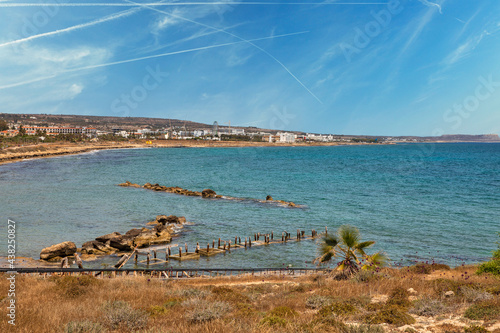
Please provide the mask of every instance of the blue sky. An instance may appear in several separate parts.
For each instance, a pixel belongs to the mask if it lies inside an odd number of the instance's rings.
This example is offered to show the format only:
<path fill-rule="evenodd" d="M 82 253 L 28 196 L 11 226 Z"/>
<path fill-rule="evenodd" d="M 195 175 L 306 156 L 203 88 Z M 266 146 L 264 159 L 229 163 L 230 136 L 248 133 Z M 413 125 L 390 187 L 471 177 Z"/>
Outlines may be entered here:
<path fill-rule="evenodd" d="M 0 0 L 0 112 L 162 117 L 225 124 L 325 133 L 383 135 L 500 134 L 500 2 L 495 0 L 474 1 L 470 0 L 330 1 L 303 1 L 301 5 L 267 1 L 248 3 L 203 1 L 195 3 L 172 1 L 155 2 L 86 0 L 67 2 L 61 0 L 23 2 Z"/>

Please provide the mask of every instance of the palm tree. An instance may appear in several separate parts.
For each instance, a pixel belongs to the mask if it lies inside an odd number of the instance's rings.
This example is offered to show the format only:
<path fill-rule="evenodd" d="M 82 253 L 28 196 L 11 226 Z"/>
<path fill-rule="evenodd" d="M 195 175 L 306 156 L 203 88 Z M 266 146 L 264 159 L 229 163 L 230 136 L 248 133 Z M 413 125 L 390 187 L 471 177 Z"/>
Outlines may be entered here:
<path fill-rule="evenodd" d="M 370 270 L 384 265 L 387 259 L 384 253 L 378 252 L 370 256 L 364 250 L 376 243 L 373 241 L 369 241 L 361 242 L 361 237 L 358 229 L 349 225 L 342 225 L 334 235 L 325 235 L 319 249 L 321 255 L 314 260 L 320 264 L 327 262 L 336 257 L 340 257 L 341 261 L 337 265 L 336 269 L 348 275 L 352 275 L 361 269 Z"/>

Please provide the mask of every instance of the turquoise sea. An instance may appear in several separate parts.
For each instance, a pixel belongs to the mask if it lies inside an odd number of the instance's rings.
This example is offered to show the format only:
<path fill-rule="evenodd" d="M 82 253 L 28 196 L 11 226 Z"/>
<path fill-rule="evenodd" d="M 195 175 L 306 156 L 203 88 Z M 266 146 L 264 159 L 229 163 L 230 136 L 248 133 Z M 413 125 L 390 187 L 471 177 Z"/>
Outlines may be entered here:
<path fill-rule="evenodd" d="M 0 219 L 4 236 L 0 236 L 1 255 L 6 256 L 7 218 L 17 221 L 17 255 L 38 258 L 43 247 L 65 241 L 74 241 L 78 247 L 84 242 L 114 231 L 125 232 L 131 228 L 143 226 L 160 214 L 184 216 L 193 223 L 173 243 L 188 244 L 192 249 L 198 241 L 202 247 L 218 237 L 229 240 L 237 236 L 244 238 L 259 232 L 280 234 L 284 229 L 294 236 L 297 229 L 322 231 L 326 225 L 331 232 L 344 223 L 359 227 L 364 240 L 376 240 L 373 250 L 384 250 L 395 264 L 408 264 L 416 260 L 433 260 L 454 266 L 482 261 L 492 254 L 500 227 L 500 144 L 409 144 L 368 146 L 223 148 L 161 148 L 100 151 L 80 155 L 24 161 L 0 166 Z M 195 261 L 171 262 L 168 266 L 245 268 L 252 267 L 312 266 L 311 261 L 316 255 L 317 244 L 311 240 L 235 251 L 230 254 Z M 115 186 L 127 180 L 142 184 L 147 182 L 196 190 L 211 188 L 220 194 L 238 197 L 265 199 L 266 195 L 306 205 L 306 209 L 292 209 L 245 201 L 210 200 Z M 104 263 L 116 263 L 117 257 L 105 259 Z M 103 260 L 88 265 L 100 266 Z"/>

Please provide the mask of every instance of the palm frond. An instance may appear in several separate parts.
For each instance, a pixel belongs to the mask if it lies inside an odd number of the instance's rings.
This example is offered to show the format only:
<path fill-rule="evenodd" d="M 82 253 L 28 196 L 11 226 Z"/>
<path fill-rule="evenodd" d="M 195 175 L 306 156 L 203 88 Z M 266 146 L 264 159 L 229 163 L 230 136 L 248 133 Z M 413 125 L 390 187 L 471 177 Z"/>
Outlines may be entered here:
<path fill-rule="evenodd" d="M 338 230 L 338 234 L 341 242 L 345 244 L 346 246 L 351 247 L 355 247 L 355 246 L 359 241 L 360 236 L 359 234 L 359 230 L 356 228 L 352 226 L 348 225 L 342 225 Z"/>
<path fill-rule="evenodd" d="M 334 235 L 325 235 L 323 238 L 323 239 L 325 243 L 326 244 L 333 247 L 337 246 L 338 242 L 339 244 L 338 238 Z"/>
<path fill-rule="evenodd" d="M 356 249 L 360 250 L 364 250 L 364 249 L 369 247 L 373 245 L 374 243 L 375 245 L 375 241 L 367 241 L 359 243 L 356 245 Z"/>

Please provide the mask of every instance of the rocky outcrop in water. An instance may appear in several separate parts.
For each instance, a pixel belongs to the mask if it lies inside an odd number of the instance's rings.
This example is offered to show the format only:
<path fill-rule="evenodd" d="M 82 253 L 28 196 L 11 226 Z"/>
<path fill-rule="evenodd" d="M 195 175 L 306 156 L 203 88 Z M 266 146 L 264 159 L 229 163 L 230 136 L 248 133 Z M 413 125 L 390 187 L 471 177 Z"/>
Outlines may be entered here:
<path fill-rule="evenodd" d="M 185 217 L 179 217 L 172 215 L 168 216 L 164 215 L 158 215 L 154 221 L 148 222 L 148 225 L 153 225 L 153 228 L 135 228 L 128 231 L 124 234 L 120 234 L 119 232 L 115 232 L 97 237 L 95 240 L 87 242 L 82 245 L 82 254 L 97 255 L 101 255 L 112 254 L 121 251 L 131 251 L 136 247 L 140 248 L 155 245 L 169 243 L 172 239 L 172 235 L 178 230 L 184 226 L 187 222 Z"/>
<path fill-rule="evenodd" d="M 205 189 L 201 192 L 196 191 L 192 191 L 178 187 L 169 187 L 160 185 L 157 183 L 155 184 L 147 183 L 143 186 L 127 181 L 124 183 L 118 184 L 119 186 L 126 187 L 144 188 L 150 190 L 188 196 L 200 196 L 207 199 L 220 199 L 240 201 L 254 201 L 262 203 L 268 203 L 286 207 L 295 208 L 302 208 L 305 206 L 294 204 L 296 203 L 280 200 L 274 200 L 272 196 L 268 195 L 265 200 L 254 199 L 233 197 L 228 196 L 224 196 L 217 194 L 214 190 L 210 189 Z"/>
<path fill-rule="evenodd" d="M 45 248 L 41 251 L 40 255 L 40 259 L 50 261 L 58 261 L 65 257 L 72 256 L 76 253 L 77 249 L 75 243 L 67 241 L 62 243 L 56 244 Z"/>

